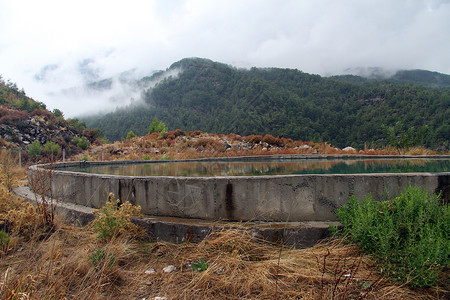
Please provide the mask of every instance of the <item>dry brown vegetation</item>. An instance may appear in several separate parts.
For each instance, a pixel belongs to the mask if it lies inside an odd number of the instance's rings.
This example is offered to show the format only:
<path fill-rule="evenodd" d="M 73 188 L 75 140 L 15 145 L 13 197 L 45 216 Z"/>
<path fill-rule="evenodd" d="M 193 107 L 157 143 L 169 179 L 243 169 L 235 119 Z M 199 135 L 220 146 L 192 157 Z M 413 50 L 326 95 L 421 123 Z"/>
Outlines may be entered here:
<path fill-rule="evenodd" d="M 389 147 L 382 149 L 374 149 L 367 146 L 362 150 L 352 149 L 339 149 L 327 143 L 317 143 L 305 141 L 294 141 L 288 138 L 275 137 L 271 135 L 252 135 L 242 137 L 236 134 L 212 134 L 195 131 L 184 132 L 183 130 L 178 129 L 164 134 L 154 133 L 140 137 L 138 136 L 118 142 L 91 147 L 89 150 L 71 158 L 71 160 L 85 159 L 90 160 L 102 160 L 102 152 L 104 160 L 137 160 L 142 159 L 146 160 L 208 158 L 213 157 L 228 157 L 262 155 L 318 154 L 354 154 L 377 155 L 426 155 L 439 154 L 435 151 L 419 147 L 404 150 L 400 150 Z"/>
<path fill-rule="evenodd" d="M 27 239 L 15 234 L 0 262 L 0 272 L 1 295 L 3 299 L 75 299 L 153 299 L 160 296 L 169 299 L 400 299 L 432 299 L 443 293 L 436 291 L 416 291 L 393 284 L 381 278 L 369 257 L 360 254 L 357 247 L 343 244 L 340 240 L 325 241 L 311 248 L 300 250 L 283 249 L 279 246 L 265 244 L 245 231 L 233 229 L 216 232 L 199 244 L 188 244 L 153 243 L 117 237 L 107 242 L 100 242 L 92 231 L 59 223 L 54 232 L 41 239 Z M 194 271 L 189 265 L 201 259 L 209 262 L 207 270 L 201 272 Z M 162 269 L 169 265 L 175 266 L 177 270 L 166 274 Z M 96 261 L 94 254 L 100 251 L 105 255 Z M 154 269 L 156 273 L 146 274 L 149 269 Z"/>

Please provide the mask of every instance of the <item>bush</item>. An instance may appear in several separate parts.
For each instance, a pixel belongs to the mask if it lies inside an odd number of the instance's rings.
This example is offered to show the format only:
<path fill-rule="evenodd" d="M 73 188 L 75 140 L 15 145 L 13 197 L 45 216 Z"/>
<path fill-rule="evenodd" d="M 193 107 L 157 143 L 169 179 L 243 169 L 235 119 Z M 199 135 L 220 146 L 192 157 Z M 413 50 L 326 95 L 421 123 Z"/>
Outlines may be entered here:
<path fill-rule="evenodd" d="M 127 133 L 126 139 L 128 140 L 134 138 L 135 136 L 134 132 L 131 130 Z"/>
<path fill-rule="evenodd" d="M 244 137 L 244 141 L 245 141 L 252 144 L 259 144 L 263 139 L 262 135 L 249 135 Z"/>
<path fill-rule="evenodd" d="M 389 201 L 377 202 L 369 195 L 360 202 L 352 195 L 347 205 L 337 210 L 337 216 L 344 227 L 343 234 L 353 242 L 360 244 L 363 250 L 374 255 L 378 260 L 382 272 L 395 280 L 417 287 L 432 286 L 437 282 L 440 270 L 448 265 L 450 252 L 450 212 L 448 204 L 440 204 L 439 196 L 430 193 L 417 187 L 409 187 L 398 197 Z"/>
<path fill-rule="evenodd" d="M 95 218 L 92 224 L 92 229 L 98 233 L 98 238 L 102 240 L 108 240 L 117 235 L 121 235 L 139 236 L 143 234 L 141 228 L 131 222 L 131 217 L 140 215 L 140 206 L 134 206 L 128 202 L 120 204 L 120 200 L 114 200 L 114 194 L 110 193 L 109 198 L 110 198 L 103 207 L 94 211 Z"/>
<path fill-rule="evenodd" d="M 48 141 L 44 146 L 44 152 L 50 157 L 51 155 L 55 156 L 58 155 L 58 154 L 61 149 L 59 145 L 51 141 Z"/>
<path fill-rule="evenodd" d="M 41 156 L 42 152 L 42 148 L 39 142 L 37 141 L 35 141 L 31 143 L 28 149 L 28 152 L 29 156 L 33 158 L 34 157 Z"/>
<path fill-rule="evenodd" d="M 149 128 L 149 129 L 148 133 L 151 134 L 156 132 L 159 133 L 165 133 L 167 132 L 167 128 L 165 124 L 161 121 L 159 121 L 156 117 L 152 122 Z"/>
<path fill-rule="evenodd" d="M 117 259 L 114 255 L 109 252 L 111 251 L 104 251 L 106 250 L 102 248 L 100 249 L 95 249 L 89 256 L 89 260 L 96 271 L 98 271 L 106 267 L 112 267 L 115 263 Z"/>
<path fill-rule="evenodd" d="M 196 137 L 201 135 L 202 133 L 203 135 L 203 132 L 199 130 L 192 130 L 194 131 L 189 131 L 187 134 L 187 136 L 192 137 Z"/>
<path fill-rule="evenodd" d="M 87 142 L 85 137 L 81 138 L 83 139 L 78 139 L 78 141 L 76 145 L 83 150 L 86 150 L 89 146 L 89 144 Z"/>

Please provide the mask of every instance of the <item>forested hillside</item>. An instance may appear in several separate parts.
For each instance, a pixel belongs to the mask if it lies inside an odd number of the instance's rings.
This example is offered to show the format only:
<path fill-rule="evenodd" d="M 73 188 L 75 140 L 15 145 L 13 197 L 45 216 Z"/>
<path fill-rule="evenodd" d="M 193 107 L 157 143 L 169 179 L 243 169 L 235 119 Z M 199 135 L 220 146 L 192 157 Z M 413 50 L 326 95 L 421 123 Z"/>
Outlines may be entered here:
<path fill-rule="evenodd" d="M 370 80 L 355 76 L 340 76 L 328 78 L 309 74 L 297 70 L 272 68 L 243 70 L 205 59 L 191 58 L 174 63 L 167 71 L 180 70 L 178 75 L 163 80 L 153 88 L 142 91 L 145 104 L 131 106 L 103 116 L 84 119 L 88 127 L 100 129 L 111 140 L 122 139 L 131 130 L 140 135 L 146 134 L 150 124 L 155 117 L 164 122 L 170 129 L 197 130 L 219 133 L 236 133 L 241 135 L 258 134 L 269 134 L 301 140 L 318 142 L 325 141 L 339 147 L 349 146 L 362 147 L 365 143 L 379 147 L 388 144 L 394 139 L 404 139 L 406 144 L 417 144 L 432 148 L 448 149 L 448 142 L 450 134 L 450 89 L 445 84 L 446 75 L 440 74 L 444 81 L 439 88 L 428 87 L 421 85 L 398 83 L 400 76 L 414 77 L 413 73 L 401 74 L 390 80 Z M 154 80 L 161 76 L 161 72 L 141 80 L 140 84 Z"/>

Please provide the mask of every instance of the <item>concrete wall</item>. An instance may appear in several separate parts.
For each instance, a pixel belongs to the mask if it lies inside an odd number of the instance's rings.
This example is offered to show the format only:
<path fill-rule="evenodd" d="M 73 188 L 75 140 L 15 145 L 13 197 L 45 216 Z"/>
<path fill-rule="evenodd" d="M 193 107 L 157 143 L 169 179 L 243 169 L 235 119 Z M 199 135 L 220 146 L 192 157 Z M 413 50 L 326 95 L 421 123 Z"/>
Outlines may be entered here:
<path fill-rule="evenodd" d="M 376 200 L 385 200 L 387 191 L 392 198 L 396 196 L 410 184 L 422 187 L 432 192 L 443 191 L 443 200 L 448 201 L 449 195 L 448 188 L 450 173 L 367 174 L 345 175 L 299 175 L 277 176 L 227 177 L 191 178 L 179 177 L 136 177 L 90 174 L 53 170 L 51 177 L 51 190 L 53 197 L 63 201 L 98 208 L 104 204 L 110 192 L 114 193 L 122 202 L 129 201 L 133 204 L 140 205 L 144 214 L 148 215 L 206 219 L 211 220 L 235 220 L 248 221 L 252 220 L 273 221 L 336 221 L 335 210 L 346 203 L 348 198 L 353 194 L 359 199 L 370 192 Z M 29 171 L 30 182 L 40 177 L 39 172 L 42 168 L 34 165 Z M 79 162 L 54 165 L 57 167 L 73 165 L 79 165 Z"/>

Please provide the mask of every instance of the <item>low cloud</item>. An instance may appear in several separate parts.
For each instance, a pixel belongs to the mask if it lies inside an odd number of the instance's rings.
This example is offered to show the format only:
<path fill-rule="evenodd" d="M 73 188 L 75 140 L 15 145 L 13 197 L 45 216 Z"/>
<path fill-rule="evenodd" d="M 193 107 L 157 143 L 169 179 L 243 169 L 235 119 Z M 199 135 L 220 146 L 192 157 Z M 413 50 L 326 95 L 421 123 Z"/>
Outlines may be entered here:
<path fill-rule="evenodd" d="M 152 74 L 155 70 L 165 70 L 174 62 L 186 57 L 203 57 L 241 67 L 273 67 L 296 68 L 305 72 L 326 75 L 337 74 L 352 70 L 377 67 L 389 70 L 406 69 L 425 69 L 450 74 L 450 38 L 450 1 L 411 1 L 403 0 L 355 1 L 313 0 L 303 1 L 250 0 L 246 1 L 230 0 L 127 1 L 37 1 L 12 0 L 0 2 L 0 74 L 15 82 L 34 98 L 47 104 L 50 109 L 59 108 L 68 116 L 115 109 L 114 105 L 125 105 L 138 96 L 132 88 L 118 79 L 125 72 L 135 79 Z M 101 80 L 111 80 L 111 89 L 93 92 L 88 85 Z"/>

